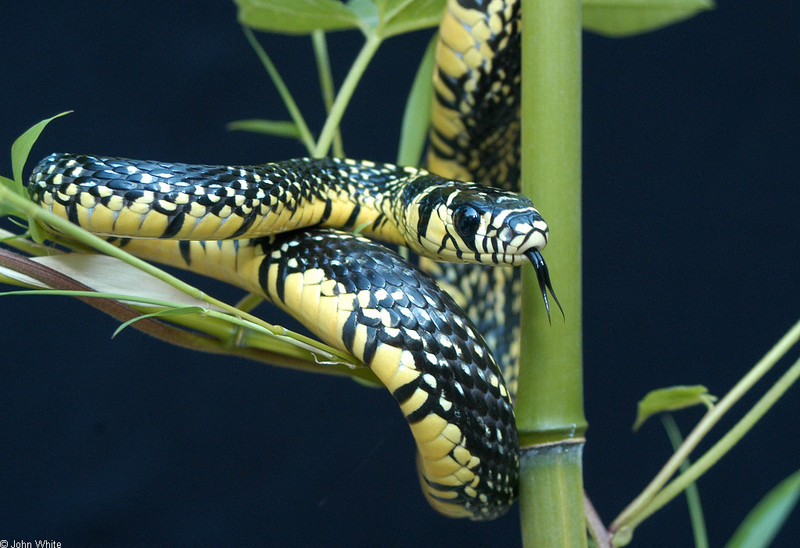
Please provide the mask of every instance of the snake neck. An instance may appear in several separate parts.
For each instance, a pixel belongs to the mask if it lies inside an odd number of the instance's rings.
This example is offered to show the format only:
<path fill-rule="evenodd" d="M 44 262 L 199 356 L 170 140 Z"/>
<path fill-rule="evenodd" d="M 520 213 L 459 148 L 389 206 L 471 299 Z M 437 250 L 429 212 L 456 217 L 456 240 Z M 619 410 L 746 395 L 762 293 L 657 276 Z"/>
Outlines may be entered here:
<path fill-rule="evenodd" d="M 326 207 L 317 224 L 326 227 L 358 232 L 375 239 L 394 244 L 413 246 L 414 231 L 407 229 L 406 225 L 412 193 L 417 193 L 422 189 L 420 182 L 429 175 L 422 169 L 397 166 L 393 164 L 335 158 L 314 161 L 311 180 L 321 187 L 329 187 L 325 193 Z"/>

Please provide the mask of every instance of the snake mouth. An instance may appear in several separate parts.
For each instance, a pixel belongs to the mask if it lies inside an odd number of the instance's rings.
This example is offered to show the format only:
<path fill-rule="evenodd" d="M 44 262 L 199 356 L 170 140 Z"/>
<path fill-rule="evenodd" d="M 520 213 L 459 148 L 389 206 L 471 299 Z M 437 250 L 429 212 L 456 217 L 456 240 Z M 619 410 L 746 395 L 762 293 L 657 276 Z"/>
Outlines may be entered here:
<path fill-rule="evenodd" d="M 561 312 L 563 318 L 564 312 L 553 289 L 548 268 L 540 251 L 536 249 L 526 252 L 526 255 L 531 262 L 536 272 L 537 278 L 548 317 L 548 321 L 551 321 L 550 310 L 550 304 L 548 296 L 548 290 L 552 297 Z"/>

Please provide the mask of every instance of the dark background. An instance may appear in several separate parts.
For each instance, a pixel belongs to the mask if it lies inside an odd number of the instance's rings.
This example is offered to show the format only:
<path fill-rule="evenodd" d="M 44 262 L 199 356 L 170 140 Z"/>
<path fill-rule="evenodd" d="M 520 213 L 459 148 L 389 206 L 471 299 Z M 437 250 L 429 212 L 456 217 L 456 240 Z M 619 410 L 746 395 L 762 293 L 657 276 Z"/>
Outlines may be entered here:
<path fill-rule="evenodd" d="M 678 383 L 703 383 L 720 396 L 800 317 L 800 239 L 797 144 L 799 8 L 792 2 L 722 2 L 718 10 L 654 33 L 620 41 L 585 35 L 584 179 L 585 389 L 589 431 L 585 457 L 585 486 L 603 518 L 609 522 L 655 473 L 671 449 L 657 420 L 631 433 L 636 401 L 650 389 Z M 110 341 L 116 322 L 78 302 L 61 298 L 7 297 L 0 300 L 0 539 L 59 539 L 65 546 L 154 544 L 427 545 L 518 545 L 517 512 L 489 525 L 447 520 L 427 508 L 417 485 L 411 436 L 393 401 L 384 391 L 365 389 L 348 380 L 305 374 L 172 348 L 129 329 Z M 33 150 L 31 162 L 55 150 L 204 163 L 252 163 L 303 155 L 298 143 L 225 130 L 227 121 L 255 117 L 286 119 L 280 100 L 237 25 L 231 2 L 144 1 L 111 3 L 11 1 L 0 7 L 0 148 L 7 151 L 14 139 L 34 122 L 70 108 L 76 112 L 51 124 Z M 699 482 L 712 545 L 723 545 L 747 511 L 768 489 L 800 467 L 798 444 L 800 395 L 796 386 L 743 442 Z M 427 32 L 387 42 L 359 88 L 343 129 L 348 155 L 393 161 L 404 96 L 428 36 Z M 322 119 L 309 39 L 261 36 L 315 129 Z M 692 541 L 683 498 L 677 500 L 637 529 L 634 546 L 686 546 Z M 361 42 L 355 33 L 329 37 L 338 83 Z M 800 542 L 797 510 L 775 545 L 792 546 Z M 701 415 L 698 409 L 678 415 L 685 432 Z M 209 284 L 214 294 L 235 301 L 240 292 Z M 0 174 L 11 175 L 8 153 L 0 154 Z"/>

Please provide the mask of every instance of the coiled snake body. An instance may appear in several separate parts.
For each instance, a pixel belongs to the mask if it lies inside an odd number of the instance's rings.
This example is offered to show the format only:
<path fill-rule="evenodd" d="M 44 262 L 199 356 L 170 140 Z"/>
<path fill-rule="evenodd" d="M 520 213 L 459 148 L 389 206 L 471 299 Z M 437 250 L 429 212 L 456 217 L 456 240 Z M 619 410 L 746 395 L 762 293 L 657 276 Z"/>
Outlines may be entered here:
<path fill-rule="evenodd" d="M 518 311 L 513 285 L 518 283 L 517 269 L 492 267 L 534 263 L 546 305 L 550 279 L 540 252 L 547 242 L 548 228 L 529 199 L 508 191 L 452 179 L 476 180 L 487 185 L 515 188 L 517 175 L 518 9 L 516 1 L 494 2 L 488 7 L 464 0 L 451 0 L 441 27 L 429 161 L 431 171 L 343 159 L 301 159 L 254 166 L 203 166 L 55 153 L 36 165 L 29 186 L 30 196 L 44 207 L 95 233 L 117 237 L 133 254 L 212 276 L 261 294 L 293 315 L 325 342 L 349 352 L 369 366 L 392 393 L 407 418 L 418 447 L 418 466 L 423 491 L 433 507 L 449 516 L 488 520 L 505 512 L 517 495 L 518 444 L 508 377 L 515 378 Z M 432 277 L 376 242 L 343 231 L 360 228 L 371 238 L 404 245 L 421 256 L 420 266 L 440 279 L 479 321 L 477 327 Z M 492 266 L 445 265 L 433 261 L 460 261 Z M 491 350 L 502 359 L 502 372 Z"/>

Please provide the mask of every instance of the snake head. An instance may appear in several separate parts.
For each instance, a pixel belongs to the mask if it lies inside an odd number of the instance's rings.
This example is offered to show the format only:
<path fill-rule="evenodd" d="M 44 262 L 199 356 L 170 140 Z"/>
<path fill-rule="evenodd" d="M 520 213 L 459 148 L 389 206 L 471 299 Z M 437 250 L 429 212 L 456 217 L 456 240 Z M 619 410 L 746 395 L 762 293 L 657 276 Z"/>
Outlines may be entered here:
<path fill-rule="evenodd" d="M 447 181 L 429 176 L 424 178 L 424 189 L 417 188 L 417 196 L 405 213 L 406 226 L 416 228 L 415 234 L 407 233 L 405 238 L 412 250 L 435 260 L 450 262 L 465 262 L 514 266 L 529 262 L 534 266 L 548 316 L 550 312 L 549 292 L 556 304 L 561 307 L 553 291 L 548 269 L 541 253 L 549 238 L 548 226 L 530 199 L 520 194 L 475 184 Z"/>
<path fill-rule="evenodd" d="M 405 240 L 413 251 L 433 259 L 448 262 L 464 262 L 513 266 L 523 264 L 529 260 L 528 253 L 534 250 L 542 250 L 548 242 L 549 231 L 546 223 L 529 198 L 519 194 L 474 184 L 440 180 L 427 177 L 425 188 L 419 192 L 405 212 L 405 226 L 414 230 L 406 230 Z"/>

